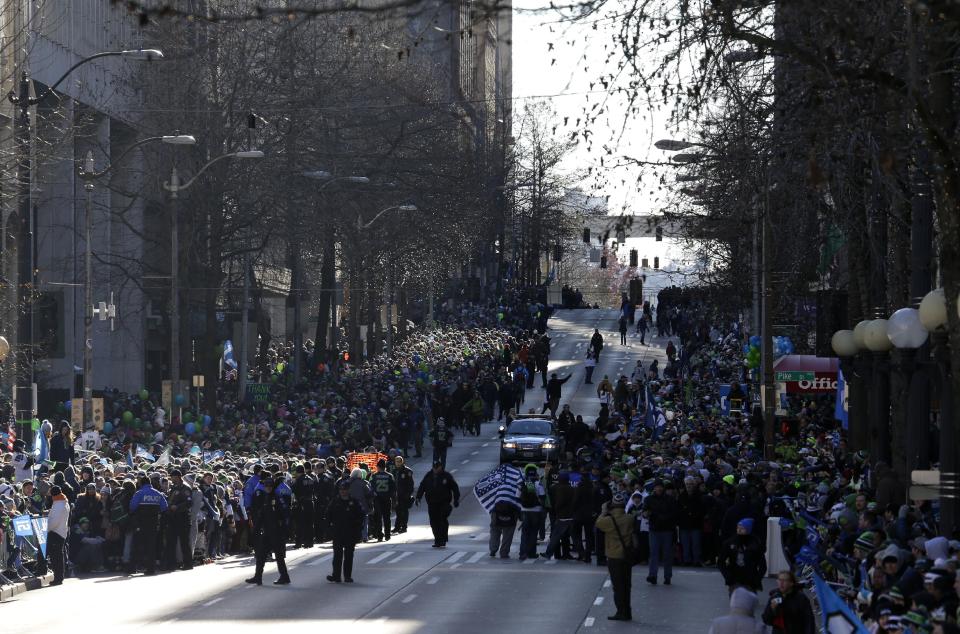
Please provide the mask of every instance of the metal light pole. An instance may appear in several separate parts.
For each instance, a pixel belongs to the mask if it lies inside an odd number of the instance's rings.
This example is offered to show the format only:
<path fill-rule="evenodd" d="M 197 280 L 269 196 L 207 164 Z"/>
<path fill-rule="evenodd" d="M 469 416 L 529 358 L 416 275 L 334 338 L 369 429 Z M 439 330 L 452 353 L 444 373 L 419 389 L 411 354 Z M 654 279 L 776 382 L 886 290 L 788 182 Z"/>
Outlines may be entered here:
<path fill-rule="evenodd" d="M 35 414 L 33 406 L 28 404 L 32 399 L 34 377 L 33 346 L 33 301 L 35 264 L 34 259 L 34 223 L 31 197 L 32 191 L 32 139 L 30 115 L 30 107 L 42 102 L 77 68 L 94 60 L 107 57 L 119 57 L 147 61 L 164 58 L 162 52 L 154 49 L 102 52 L 82 59 L 73 65 L 57 80 L 38 96 L 30 98 L 31 81 L 27 70 L 21 70 L 17 91 L 8 93 L 8 99 L 18 110 L 13 118 L 15 147 L 17 155 L 17 207 L 18 221 L 16 238 L 18 266 L 18 285 L 17 302 L 18 322 L 17 347 L 21 350 L 17 362 L 17 393 L 32 396 L 29 400 L 20 395 L 14 405 L 17 411 L 17 420 L 30 420 Z M 27 423 L 21 426 L 20 433 L 25 437 L 29 437 Z"/>
<path fill-rule="evenodd" d="M 179 389 L 180 375 L 180 309 L 179 286 L 179 192 L 190 188 L 204 172 L 216 163 L 222 160 L 233 158 L 256 159 L 263 158 L 263 152 L 258 150 L 250 150 L 224 154 L 209 161 L 189 180 L 185 183 L 181 183 L 176 167 L 172 167 L 170 180 L 163 187 L 170 192 L 171 204 L 171 325 L 170 329 L 171 343 L 171 381 L 174 392 Z"/>
<path fill-rule="evenodd" d="M 146 138 L 135 143 L 122 152 L 111 165 L 98 172 L 95 169 L 93 153 L 88 151 L 82 168 L 78 175 L 84 180 L 85 198 L 84 238 L 85 242 L 84 319 L 83 369 L 83 415 L 82 428 L 86 429 L 93 425 L 93 402 L 92 398 L 93 372 L 93 321 L 94 303 L 93 298 L 92 247 L 92 197 L 94 189 L 94 181 L 102 177 L 112 170 L 124 157 L 134 149 L 153 142 L 161 142 L 173 145 L 195 145 L 195 137 L 188 135 L 171 135 Z"/>

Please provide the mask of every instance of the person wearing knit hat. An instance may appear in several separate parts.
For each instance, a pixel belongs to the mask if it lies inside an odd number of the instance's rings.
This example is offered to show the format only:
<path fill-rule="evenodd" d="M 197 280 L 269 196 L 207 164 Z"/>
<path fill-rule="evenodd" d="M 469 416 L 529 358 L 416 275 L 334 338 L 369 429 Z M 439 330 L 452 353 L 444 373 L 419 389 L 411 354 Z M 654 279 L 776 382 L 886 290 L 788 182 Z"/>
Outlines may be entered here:
<path fill-rule="evenodd" d="M 876 534 L 871 531 L 865 531 L 857 538 L 854 544 L 854 548 L 861 550 L 864 554 L 857 558 L 862 559 L 873 550 L 876 548 Z"/>
<path fill-rule="evenodd" d="M 725 541 L 721 547 L 717 562 L 718 567 L 731 594 L 736 587 L 743 587 L 753 591 L 758 591 L 762 589 L 762 579 L 766 569 L 766 564 L 763 547 L 752 533 L 754 522 L 753 518 L 743 518 L 737 524 L 736 535 Z"/>
<path fill-rule="evenodd" d="M 622 492 L 617 492 L 609 503 L 603 505 L 601 514 L 596 521 L 595 526 L 603 535 L 604 552 L 613 590 L 616 613 L 607 619 L 618 621 L 630 621 L 632 617 L 630 599 L 631 595 L 633 558 L 636 551 L 633 530 L 635 522 L 633 515 L 623 512 L 628 497 Z"/>

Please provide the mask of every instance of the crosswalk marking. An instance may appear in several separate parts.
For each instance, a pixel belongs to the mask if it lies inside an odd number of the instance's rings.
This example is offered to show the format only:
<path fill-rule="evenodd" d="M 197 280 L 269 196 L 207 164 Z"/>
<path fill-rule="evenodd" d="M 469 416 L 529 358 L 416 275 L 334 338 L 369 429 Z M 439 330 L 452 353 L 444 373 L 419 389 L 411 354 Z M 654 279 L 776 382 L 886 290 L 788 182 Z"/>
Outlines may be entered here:
<path fill-rule="evenodd" d="M 439 577 L 431 577 L 426 583 L 429 585 L 433 585 L 439 582 Z"/>
<path fill-rule="evenodd" d="M 537 559 L 533 558 L 529 558 L 522 562 L 526 565 L 530 565 L 535 563 Z"/>
<path fill-rule="evenodd" d="M 368 562 L 369 565 L 373 565 L 378 563 L 390 557 L 395 554 L 392 550 L 378 555 Z"/>
<path fill-rule="evenodd" d="M 397 557 L 387 562 L 389 564 L 394 564 L 414 554 L 412 551 L 405 551 L 400 553 Z"/>
<path fill-rule="evenodd" d="M 306 564 L 308 566 L 316 566 L 326 562 L 332 559 L 333 555 L 331 554 L 327 554 L 312 561 Z"/>
<path fill-rule="evenodd" d="M 597 596 L 593 604 L 595 605 L 593 606 L 598 606 L 602 605 L 604 601 L 604 597 L 602 596 Z"/>
<path fill-rule="evenodd" d="M 456 569 L 462 566 L 462 564 L 460 563 L 455 563 L 450 566 L 451 569 Z"/>
<path fill-rule="evenodd" d="M 416 594 L 412 594 L 407 596 L 402 600 L 402 603 L 406 604 L 412 602 L 417 596 Z"/>
<path fill-rule="evenodd" d="M 451 557 L 447 559 L 447 563 L 455 563 L 465 556 L 468 553 L 465 551 L 456 551 Z"/>
<path fill-rule="evenodd" d="M 595 619 L 594 617 L 586 617 L 584 621 L 584 626 L 587 627 L 591 627 L 594 625 Z"/>
<path fill-rule="evenodd" d="M 555 565 L 557 561 L 556 559 L 552 558 L 545 562 L 545 565 Z"/>
<path fill-rule="evenodd" d="M 476 563 L 484 556 L 484 552 L 475 552 L 467 561 L 467 563 L 471 564 L 475 564 Z"/>
<path fill-rule="evenodd" d="M 613 585 L 612 584 L 610 579 L 606 579 L 603 584 L 603 588 L 609 588 Z"/>

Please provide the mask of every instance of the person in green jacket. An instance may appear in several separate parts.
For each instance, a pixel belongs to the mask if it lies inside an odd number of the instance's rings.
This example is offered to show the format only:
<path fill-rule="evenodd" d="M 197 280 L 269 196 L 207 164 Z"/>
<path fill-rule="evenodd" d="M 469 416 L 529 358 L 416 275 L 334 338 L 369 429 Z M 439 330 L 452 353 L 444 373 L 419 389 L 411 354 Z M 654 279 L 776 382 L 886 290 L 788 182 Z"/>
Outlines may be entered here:
<path fill-rule="evenodd" d="M 614 495 L 611 501 L 603 505 L 601 514 L 596 521 L 596 528 L 604 533 L 604 546 L 617 612 L 607 619 L 618 621 L 632 621 L 632 615 L 630 603 L 632 566 L 635 549 L 634 530 L 635 517 L 624 510 L 628 498 L 621 492 Z"/>

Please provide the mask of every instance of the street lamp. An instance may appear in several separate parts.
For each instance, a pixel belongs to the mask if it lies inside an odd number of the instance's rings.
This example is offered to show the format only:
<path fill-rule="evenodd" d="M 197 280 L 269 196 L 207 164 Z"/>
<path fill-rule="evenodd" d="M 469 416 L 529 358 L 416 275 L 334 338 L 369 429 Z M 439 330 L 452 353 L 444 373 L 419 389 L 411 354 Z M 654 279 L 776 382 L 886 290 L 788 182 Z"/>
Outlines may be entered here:
<path fill-rule="evenodd" d="M 181 182 L 176 167 L 172 167 L 170 180 L 163 185 L 166 190 L 170 192 L 171 204 L 171 357 L 171 387 L 174 397 L 179 393 L 180 369 L 180 350 L 179 277 L 179 209 L 178 205 L 179 193 L 191 187 L 205 171 L 218 162 L 229 159 L 261 159 L 265 154 L 259 150 L 246 150 L 224 154 L 209 161 L 198 170 L 196 174 L 185 183 Z"/>
<path fill-rule="evenodd" d="M 79 171 L 79 175 L 85 182 L 85 208 L 84 231 L 85 239 L 84 323 L 83 368 L 83 419 L 81 425 L 84 430 L 93 425 L 92 389 L 93 375 L 93 314 L 94 310 L 93 295 L 92 254 L 92 195 L 94 188 L 94 181 L 107 174 L 135 149 L 154 142 L 184 146 L 196 144 L 196 140 L 193 136 L 180 134 L 152 137 L 140 140 L 127 148 L 106 168 L 97 173 L 92 151 L 88 151 L 83 165 Z"/>
<path fill-rule="evenodd" d="M 18 310 L 17 343 L 23 350 L 17 364 L 18 395 L 23 394 L 14 405 L 18 420 L 31 420 L 35 414 L 33 404 L 33 322 L 32 294 L 34 289 L 33 229 L 36 223 L 32 221 L 31 197 L 32 185 L 32 160 L 33 152 L 30 116 L 29 108 L 45 100 L 71 73 L 84 64 L 106 57 L 118 57 L 140 61 L 150 61 L 163 58 L 162 51 L 155 49 L 100 52 L 82 59 L 73 65 L 58 79 L 37 96 L 30 97 L 31 80 L 26 70 L 21 71 L 16 94 L 12 89 L 8 94 L 8 100 L 18 109 L 13 121 L 17 169 L 17 204 L 18 226 L 16 238 L 17 250 L 18 285 L 17 306 Z M 28 430 L 24 426 L 20 431 L 26 436 Z"/>
<path fill-rule="evenodd" d="M 391 352 L 393 339 L 392 326 L 392 287 L 389 281 L 389 273 L 385 278 L 384 297 L 386 304 L 387 353 Z M 376 214 L 368 223 L 364 223 L 361 216 L 358 213 L 357 222 L 357 230 L 360 232 L 371 227 L 379 218 L 390 211 L 413 212 L 418 211 L 418 207 L 413 204 L 403 204 L 385 208 Z"/>

